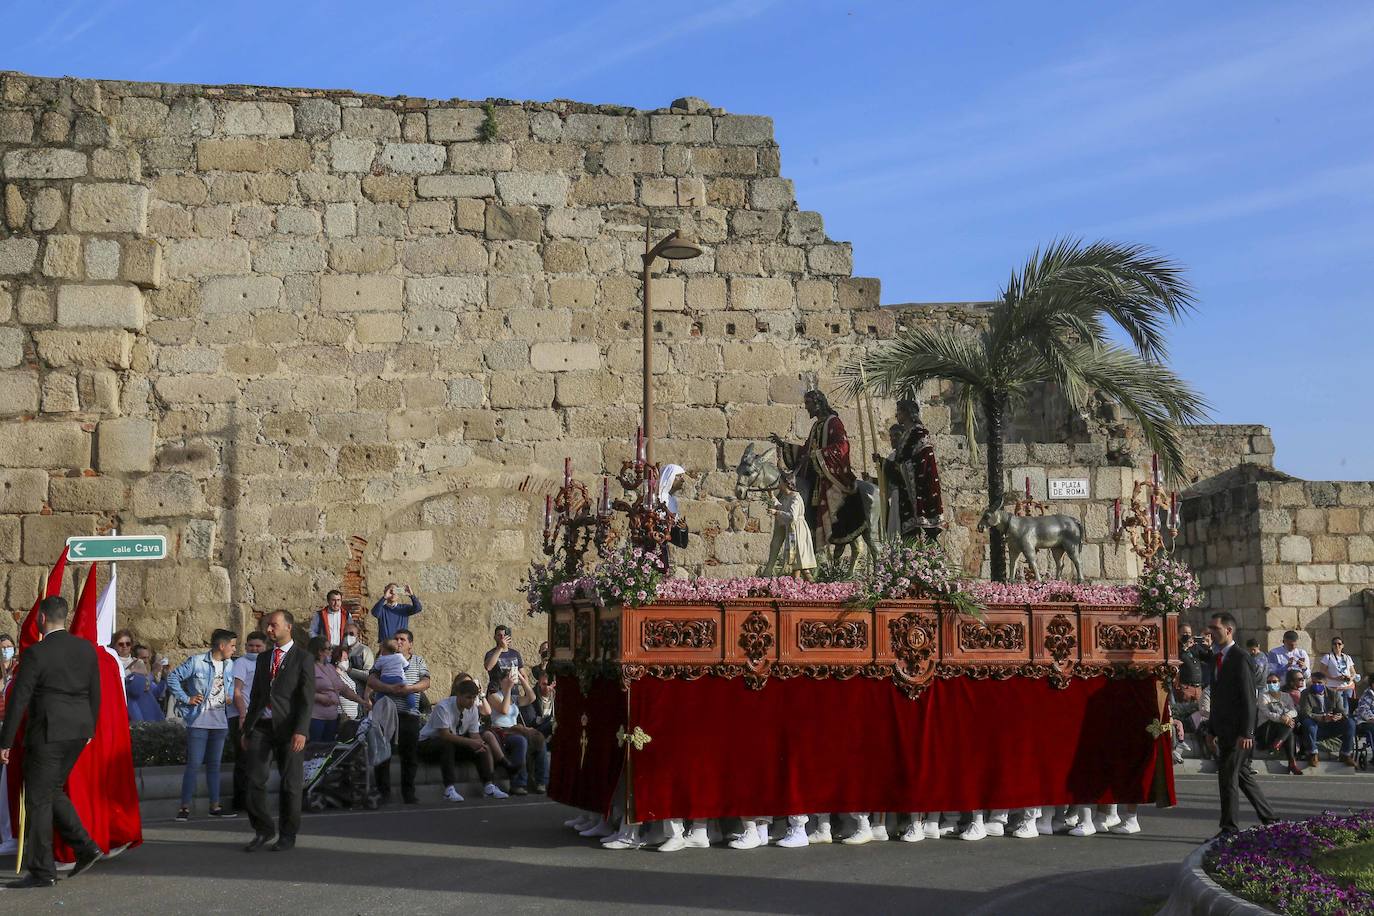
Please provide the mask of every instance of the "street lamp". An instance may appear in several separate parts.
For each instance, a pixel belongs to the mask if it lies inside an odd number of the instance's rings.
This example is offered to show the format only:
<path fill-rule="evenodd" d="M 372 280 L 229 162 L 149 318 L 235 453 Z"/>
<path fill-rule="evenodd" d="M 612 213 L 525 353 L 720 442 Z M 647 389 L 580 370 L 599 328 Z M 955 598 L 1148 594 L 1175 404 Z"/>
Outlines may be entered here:
<path fill-rule="evenodd" d="M 647 249 L 643 255 L 642 293 L 643 297 L 643 416 L 642 423 L 645 439 L 645 463 L 652 465 L 654 461 L 654 451 L 652 375 L 653 366 L 652 347 L 651 278 L 653 265 L 657 258 L 661 257 L 667 260 L 688 260 L 702 255 L 702 249 L 695 243 L 681 236 L 676 230 L 650 248 L 650 230 L 646 229 L 645 245 Z"/>

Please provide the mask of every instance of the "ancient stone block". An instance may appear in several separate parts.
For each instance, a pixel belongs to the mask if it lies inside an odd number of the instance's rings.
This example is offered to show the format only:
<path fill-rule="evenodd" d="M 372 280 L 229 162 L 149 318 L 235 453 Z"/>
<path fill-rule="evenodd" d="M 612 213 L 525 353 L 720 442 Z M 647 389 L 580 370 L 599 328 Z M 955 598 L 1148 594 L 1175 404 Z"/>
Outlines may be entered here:
<path fill-rule="evenodd" d="M 594 209 L 580 209 L 555 207 L 548 212 L 547 228 L 550 235 L 556 237 L 579 238 L 597 238 L 602 230 L 604 219 L 601 211 Z"/>
<path fill-rule="evenodd" d="M 413 143 L 385 143 L 377 161 L 380 167 L 392 172 L 406 175 L 433 174 L 442 170 L 447 160 L 448 151 L 444 146 L 435 144 Z"/>
<path fill-rule="evenodd" d="M 0 470 L 0 513 L 14 514 L 35 513 L 39 512 L 48 498 L 49 484 L 49 474 L 44 470 Z"/>
<path fill-rule="evenodd" d="M 81 232 L 117 233 L 122 232 L 141 234 L 147 231 L 148 199 L 147 189 L 140 185 L 109 183 L 77 184 L 72 190 L 70 217 L 72 228 Z"/>
<path fill-rule="evenodd" d="M 739 277 L 730 280 L 729 303 L 731 309 L 755 311 L 791 309 L 794 299 L 794 288 L 791 281 L 781 278 L 761 278 Z"/>
<path fill-rule="evenodd" d="M 443 175 L 441 176 L 425 176 L 418 179 L 417 185 L 419 196 L 429 198 L 443 197 L 462 198 L 489 197 L 495 195 L 495 182 L 490 176 L 478 175 Z"/>
<path fill-rule="evenodd" d="M 427 112 L 429 138 L 434 141 L 442 142 L 478 140 L 478 132 L 485 119 L 485 112 L 479 108 L 435 108 Z"/>
<path fill-rule="evenodd" d="M 620 203 L 632 203 L 635 199 L 635 182 L 632 176 L 584 176 L 577 179 L 572 187 L 571 202 L 574 206 L 593 206 Z"/>
<path fill-rule="evenodd" d="M 301 136 L 316 137 L 326 136 L 339 130 L 341 126 L 341 116 L 339 104 L 326 99 L 305 99 L 297 103 L 295 115 L 296 130 Z"/>
<path fill-rule="evenodd" d="M 255 242 L 252 263 L 255 272 L 268 274 L 317 273 L 325 269 L 326 257 L 322 245 L 314 239 L 295 238 L 285 241 Z"/>
<path fill-rule="evenodd" d="M 50 502 L 53 509 L 60 512 L 116 512 L 124 508 L 127 502 L 127 487 L 123 481 L 106 477 L 59 477 L 52 480 L 50 486 Z"/>
<path fill-rule="evenodd" d="M 283 285 L 281 280 L 275 277 L 253 276 L 249 277 L 228 277 L 205 280 L 201 290 L 202 308 L 205 315 L 230 315 L 248 313 L 268 309 L 281 309 Z"/>
<path fill-rule="evenodd" d="M 351 136 L 366 137 L 382 139 L 399 139 L 401 135 L 399 119 L 395 111 L 371 108 L 347 108 L 342 113 L 342 121 L 343 131 Z"/>
<path fill-rule="evenodd" d="M 749 198 L 751 208 L 755 210 L 788 210 L 795 206 L 795 193 L 792 180 L 779 178 L 762 178 L 749 182 Z"/>
<path fill-rule="evenodd" d="M 428 529 L 402 532 L 391 532 L 385 535 L 382 546 L 382 560 L 387 561 L 417 562 L 430 559 L 433 555 L 433 532 Z"/>
<path fill-rule="evenodd" d="M 11 427 L 13 435 L 0 438 L 0 467 L 81 469 L 89 467 L 91 450 L 90 436 L 76 422 L 30 422 L 18 427 Z M 37 377 L 32 375 L 32 400 L 37 407 Z M 3 380 L 8 373 L 0 373 L 0 393 L 4 393 L 6 386 Z M 0 405 L 12 402 L 0 399 Z"/>
<path fill-rule="evenodd" d="M 86 240 L 85 251 L 85 272 L 88 280 L 113 280 L 118 278 L 120 259 L 120 243 L 111 239 L 94 238 Z"/>
<path fill-rule="evenodd" d="M 379 444 L 354 444 L 341 447 L 337 463 L 337 470 L 340 475 L 346 477 L 367 477 L 384 475 L 393 471 L 397 465 L 397 451 L 394 446 Z"/>
<path fill-rule="evenodd" d="M 45 187 L 38 190 L 31 199 L 31 217 L 30 226 L 35 231 L 42 232 L 54 229 L 65 213 L 65 202 L 61 191 L 56 188 Z"/>
<path fill-rule="evenodd" d="M 206 139 L 196 143 L 197 165 L 201 171 L 222 170 L 232 172 L 299 172 L 308 169 L 310 161 L 310 147 L 305 141 L 293 140 Z M 336 164 L 338 171 L 349 171 L 340 167 Z"/>
<path fill-rule="evenodd" d="M 100 517 L 90 514 L 66 514 L 45 516 L 29 515 L 23 519 L 23 561 L 35 565 L 52 564 L 61 554 L 69 537 L 94 534 Z"/>
<path fill-rule="evenodd" d="M 8 327 L 0 327 L 0 369 L 12 369 L 23 363 L 25 334 L 20 328 Z"/>
<path fill-rule="evenodd" d="M 478 172 L 501 171 L 513 169 L 515 159 L 514 149 L 511 144 L 495 142 L 469 142 L 451 144 L 448 148 L 447 171 L 463 174 Z"/>
<path fill-rule="evenodd" d="M 503 173 L 496 177 L 497 188 L 502 199 L 507 204 L 562 207 L 568 205 L 568 177 L 558 174 L 514 173 Z"/>
<path fill-rule="evenodd" d="M 25 274 L 31 271 L 36 263 L 39 244 L 37 239 L 12 237 L 7 239 L 0 239 L 0 275 L 10 275 Z"/>
<path fill-rule="evenodd" d="M 69 327 L 111 327 L 141 330 L 145 323 L 143 292 L 131 285 L 75 285 L 67 284 L 58 288 L 57 319 L 59 324 Z"/>
<path fill-rule="evenodd" d="M 402 278 L 391 276 L 348 275 L 327 275 L 321 279 L 321 308 L 326 311 L 380 311 L 399 310 L 402 306 Z"/>
<path fill-rule="evenodd" d="M 538 241 L 542 233 L 542 219 L 538 210 L 533 207 L 502 206 L 494 203 L 488 203 L 486 213 L 486 237 L 492 239 L 515 239 L 533 241 Z"/>
<path fill-rule="evenodd" d="M 530 364 L 537 371 L 560 372 L 597 369 L 602 366 L 602 359 L 598 345 L 594 343 L 568 343 L 543 342 L 532 345 L 530 352 Z"/>
<path fill-rule="evenodd" d="M 205 510 L 204 499 L 199 483 L 188 474 L 176 472 L 148 474 L 135 482 L 132 489 L 133 512 L 143 519 L 195 515 Z"/>
<path fill-rule="evenodd" d="M 413 240 L 402 243 L 402 263 L 409 270 L 421 275 L 484 271 L 488 265 L 487 249 L 476 239 L 466 236 L 448 236 Z"/>
<path fill-rule="evenodd" d="M 249 274 L 251 270 L 250 244 L 245 240 L 221 239 L 188 239 L 167 242 L 166 273 L 170 279 L 197 279 L 207 277 Z"/>
<path fill-rule="evenodd" d="M 454 202 L 447 200 L 426 200 L 412 203 L 407 211 L 407 219 L 409 227 L 414 233 L 450 233 L 454 227 Z"/>
<path fill-rule="evenodd" d="M 287 137 L 296 131 L 294 112 L 291 104 L 270 102 L 224 102 L 223 107 L 223 130 L 225 134 L 240 136 Z"/>
<path fill-rule="evenodd" d="M 88 161 L 85 154 L 74 150 L 60 149 L 17 149 L 6 152 L 0 162 L 5 179 L 66 179 L 84 177 L 88 171 Z"/>
<path fill-rule="evenodd" d="M 123 330 L 102 331 L 84 330 L 79 331 L 49 330 L 34 333 L 37 353 L 44 362 L 53 367 L 105 367 L 125 369 L 130 366 L 134 336 Z"/>

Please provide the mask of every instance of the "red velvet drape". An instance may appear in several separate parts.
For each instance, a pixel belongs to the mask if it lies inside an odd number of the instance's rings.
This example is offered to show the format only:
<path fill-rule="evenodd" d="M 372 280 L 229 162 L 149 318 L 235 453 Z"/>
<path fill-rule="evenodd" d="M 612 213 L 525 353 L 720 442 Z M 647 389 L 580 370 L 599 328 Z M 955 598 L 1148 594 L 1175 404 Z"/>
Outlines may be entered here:
<path fill-rule="evenodd" d="M 661 680 L 647 676 L 631 684 L 629 729 L 639 726 L 652 739 L 633 755 L 632 779 L 636 820 L 775 815 L 816 812 L 969 810 L 1057 804 L 1175 802 L 1167 739 L 1151 737 L 1147 727 L 1160 713 L 1156 682 L 1150 679 L 1076 679 L 1064 690 L 1043 679 L 975 680 L 963 678 L 933 681 L 919 699 L 909 700 L 889 681 L 859 677 L 845 681 L 804 678 L 771 679 L 761 691 L 750 690 L 742 679 Z M 613 744 L 577 770 L 578 717 L 586 710 L 592 722 L 611 720 L 626 701 L 615 682 L 601 682 L 586 699 L 560 681 L 558 747 L 555 756 L 555 799 L 610 799 L 621 769 Z"/>
<path fill-rule="evenodd" d="M 557 679 L 556 692 L 557 725 L 551 762 L 549 796 L 558 802 L 607 815 L 624 764 L 624 752 L 617 743 L 616 734 L 624 726 L 627 708 L 626 697 L 618 681 L 598 680 L 593 682 L 588 693 L 583 695 L 577 677 L 562 676 Z M 584 758 L 581 740 L 584 733 L 587 739 Z"/>

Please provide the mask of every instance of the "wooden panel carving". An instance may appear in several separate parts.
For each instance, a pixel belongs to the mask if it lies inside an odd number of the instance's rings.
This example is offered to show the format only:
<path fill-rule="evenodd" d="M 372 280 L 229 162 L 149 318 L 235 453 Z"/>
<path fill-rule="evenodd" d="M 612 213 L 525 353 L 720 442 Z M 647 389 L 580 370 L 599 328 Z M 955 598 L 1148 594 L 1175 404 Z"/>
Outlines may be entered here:
<path fill-rule="evenodd" d="M 717 644 L 719 624 L 715 619 L 658 619 L 644 621 L 642 645 L 645 650 L 672 648 L 709 649 Z"/>
<path fill-rule="evenodd" d="M 981 621 L 973 620 L 960 622 L 958 629 L 958 638 L 959 648 L 966 651 L 992 650 L 1009 651 L 1017 651 L 1026 649 L 1025 632 L 1025 625 L 1020 623 L 996 623 L 988 624 Z"/>
<path fill-rule="evenodd" d="M 869 645 L 869 625 L 867 621 L 847 621 L 805 620 L 800 623 L 798 639 L 799 648 L 809 650 L 838 649 L 866 649 Z"/>
<path fill-rule="evenodd" d="M 1050 621 L 1046 629 L 1045 648 L 1057 665 L 1064 665 L 1078 646 L 1078 642 L 1074 632 L 1074 625 L 1072 619 L 1062 614 L 1058 614 Z"/>
<path fill-rule="evenodd" d="M 1099 623 L 1096 628 L 1096 639 L 1100 648 L 1110 651 L 1137 652 L 1159 652 L 1161 645 L 1160 627 L 1155 624 L 1115 624 Z"/>

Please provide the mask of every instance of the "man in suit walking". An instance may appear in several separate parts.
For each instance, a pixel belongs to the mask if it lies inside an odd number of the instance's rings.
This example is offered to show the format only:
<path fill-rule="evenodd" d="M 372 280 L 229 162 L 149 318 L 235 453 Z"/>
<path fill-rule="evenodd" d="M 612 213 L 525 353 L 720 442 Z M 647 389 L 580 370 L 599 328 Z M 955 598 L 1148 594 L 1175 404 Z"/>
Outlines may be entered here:
<path fill-rule="evenodd" d="M 248 709 L 241 724 L 241 746 L 247 757 L 248 794 L 247 811 L 256 835 L 244 850 L 252 853 L 276 839 L 272 852 L 293 849 L 301 818 L 303 779 L 303 756 L 314 699 L 314 661 L 302 646 L 294 644 L 292 630 L 294 621 L 288 612 L 279 610 L 266 616 L 263 627 L 270 648 L 258 657 Z M 274 826 L 267 799 L 268 768 L 273 762 L 281 776 L 278 824 Z"/>
<path fill-rule="evenodd" d="M 23 765 L 24 796 L 29 830 L 25 852 L 29 874 L 4 886 L 8 889 L 51 887 L 55 881 L 53 850 L 54 821 L 62 838 L 77 853 L 72 878 L 84 872 L 102 858 L 102 852 L 86 830 L 64 789 L 69 773 L 94 734 L 100 708 L 100 676 L 95 648 L 89 641 L 67 633 L 68 604 L 62 597 L 45 597 L 38 607 L 38 623 L 45 635 L 22 654 L 0 738 L 0 763 L 7 763 L 21 721 L 27 716 Z"/>
<path fill-rule="evenodd" d="M 1234 643 L 1236 620 L 1228 613 L 1212 614 L 1209 625 L 1214 651 L 1210 722 L 1219 754 L 1218 773 L 1221 814 L 1219 835 L 1238 832 L 1239 801 L 1237 791 L 1243 792 L 1264 825 L 1278 820 L 1263 793 L 1249 764 L 1253 753 L 1257 698 L 1254 669 L 1245 651 Z"/>

